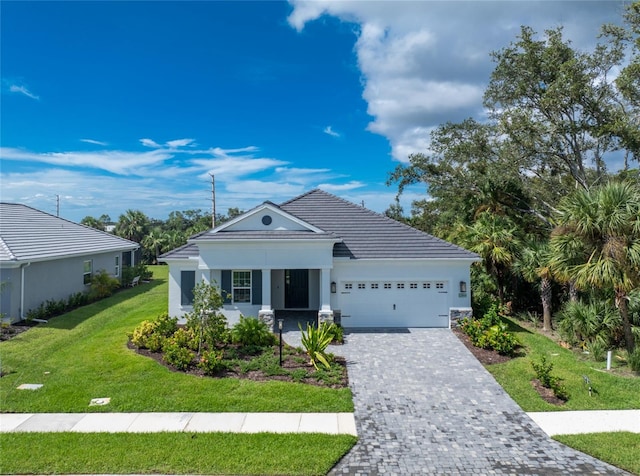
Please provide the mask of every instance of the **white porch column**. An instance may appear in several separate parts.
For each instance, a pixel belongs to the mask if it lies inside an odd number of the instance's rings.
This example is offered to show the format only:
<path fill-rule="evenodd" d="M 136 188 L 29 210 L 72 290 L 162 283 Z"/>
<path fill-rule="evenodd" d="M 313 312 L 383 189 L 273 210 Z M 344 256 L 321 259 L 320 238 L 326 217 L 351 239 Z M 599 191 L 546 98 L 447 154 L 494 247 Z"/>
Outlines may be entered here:
<path fill-rule="evenodd" d="M 262 269 L 262 305 L 261 310 L 271 310 L 271 269 Z"/>
<path fill-rule="evenodd" d="M 262 303 L 261 308 L 258 312 L 258 317 L 261 321 L 265 322 L 268 328 L 272 332 L 274 332 L 275 317 L 275 313 L 271 306 L 271 269 L 261 269 L 262 279 Z"/>
<path fill-rule="evenodd" d="M 330 277 L 330 269 L 321 268 L 320 271 L 320 302 L 322 311 L 329 311 L 331 310 Z"/>

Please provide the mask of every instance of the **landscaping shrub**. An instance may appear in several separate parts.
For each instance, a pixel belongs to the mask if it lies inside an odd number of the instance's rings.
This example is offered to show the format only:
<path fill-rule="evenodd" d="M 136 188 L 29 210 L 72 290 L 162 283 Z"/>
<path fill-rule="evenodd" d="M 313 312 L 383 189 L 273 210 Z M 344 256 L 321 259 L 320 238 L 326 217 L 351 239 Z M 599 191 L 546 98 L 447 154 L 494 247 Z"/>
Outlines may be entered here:
<path fill-rule="evenodd" d="M 231 331 L 231 336 L 232 342 L 245 346 L 265 347 L 268 346 L 275 345 L 276 339 L 275 335 L 270 331 L 265 323 L 254 317 L 247 317 L 241 316 L 239 322 L 234 325 Z"/>
<path fill-rule="evenodd" d="M 598 336 L 590 341 L 586 343 L 585 348 L 589 353 L 590 357 L 594 360 L 600 362 L 606 360 L 606 353 L 608 349 L 608 346 L 600 336 Z"/>
<path fill-rule="evenodd" d="M 131 283 L 136 276 L 140 276 L 140 280 L 146 281 L 150 280 L 152 276 L 152 272 L 148 269 L 146 265 L 141 263 L 134 266 L 127 266 L 123 267 L 121 275 L 121 285 L 126 287 Z"/>
<path fill-rule="evenodd" d="M 212 349 L 225 344 L 229 341 L 229 336 L 228 323 L 226 317 L 218 311 L 223 306 L 223 299 L 218 288 L 205 282 L 201 282 L 195 285 L 193 292 L 194 296 L 192 312 L 186 315 L 187 322 L 186 327 L 193 330 L 195 334 L 199 336 L 200 340 L 200 350 L 205 344 L 207 348 Z"/>
<path fill-rule="evenodd" d="M 167 313 L 162 313 L 155 321 L 146 320 L 140 323 L 134 330 L 130 337 L 133 344 L 139 348 L 145 348 L 155 352 L 161 349 L 165 339 L 173 335 L 177 329 L 177 318 L 170 318 Z"/>
<path fill-rule="evenodd" d="M 303 331 L 301 325 L 297 324 L 302 334 L 302 344 L 306 352 L 310 359 L 310 363 L 317 369 L 319 369 L 318 362 L 322 363 L 328 370 L 330 367 L 330 357 L 325 351 L 327 347 L 331 342 L 333 337 L 329 330 L 329 326 L 325 324 L 320 325 L 318 328 L 307 323 L 307 332 Z"/>
<path fill-rule="evenodd" d="M 507 330 L 509 326 L 503 323 L 496 304 L 493 304 L 482 318 L 477 320 L 466 318 L 461 321 L 461 328 L 464 333 L 468 335 L 473 345 L 481 348 L 494 350 L 503 355 L 514 355 L 515 351 L 520 345 L 518 338 L 512 333 Z"/>
<path fill-rule="evenodd" d="M 120 281 L 110 275 L 104 270 L 100 270 L 91 277 L 89 296 L 89 300 L 98 300 L 112 295 L 120 286 Z"/>
<path fill-rule="evenodd" d="M 183 347 L 187 348 L 193 351 L 197 351 L 199 344 L 199 339 L 192 329 L 186 328 L 178 328 L 173 334 L 171 338 L 179 345 Z"/>
<path fill-rule="evenodd" d="M 225 369 L 227 367 L 223 361 L 223 351 L 219 350 L 213 350 L 211 351 L 204 351 L 201 356 L 197 364 L 199 368 L 203 370 L 205 374 L 210 375 L 214 375 Z"/>
<path fill-rule="evenodd" d="M 190 350 L 184 347 L 182 347 L 172 339 L 167 339 L 162 348 L 164 361 L 173 366 L 178 370 L 187 370 L 191 365 L 194 358 L 194 353 Z"/>
<path fill-rule="evenodd" d="M 340 325 L 333 323 L 327 327 L 330 334 L 332 337 L 332 342 L 335 343 L 343 344 L 344 342 L 344 329 Z"/>
<path fill-rule="evenodd" d="M 502 323 L 490 327 L 490 328 L 484 331 L 478 340 L 478 346 L 482 348 L 494 350 L 503 355 L 507 355 L 511 356 L 515 354 L 515 350 L 520 344 L 518 338 L 513 334 L 507 331 L 507 325 Z"/>
<path fill-rule="evenodd" d="M 598 338 L 607 346 L 615 346 L 620 342 L 622 335 L 622 325 L 619 313 L 605 301 L 595 300 L 587 303 L 569 301 L 558 314 L 558 330 L 562 338 L 573 346 L 578 346 L 584 349 L 588 343 Z"/>
<path fill-rule="evenodd" d="M 74 294 L 70 295 L 67 301 L 67 309 L 74 309 L 82 306 L 88 304 L 89 301 L 87 293 L 79 292 Z"/>
<path fill-rule="evenodd" d="M 557 398 L 565 401 L 569 399 L 569 395 L 565 387 L 560 383 L 561 379 L 550 374 L 553 369 L 553 363 L 547 361 L 544 355 L 539 362 L 532 361 L 531 363 L 537 378 L 544 387 L 552 390 Z"/>

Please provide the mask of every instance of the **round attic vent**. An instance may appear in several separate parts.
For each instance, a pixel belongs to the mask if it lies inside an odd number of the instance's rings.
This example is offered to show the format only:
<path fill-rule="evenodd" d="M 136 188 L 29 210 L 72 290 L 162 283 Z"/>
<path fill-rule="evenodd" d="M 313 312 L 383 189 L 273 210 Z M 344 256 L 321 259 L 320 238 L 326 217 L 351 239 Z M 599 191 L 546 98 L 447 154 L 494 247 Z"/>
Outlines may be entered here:
<path fill-rule="evenodd" d="M 268 215 L 264 215 L 262 218 L 262 223 L 266 226 L 270 225 L 272 222 L 272 217 Z"/>

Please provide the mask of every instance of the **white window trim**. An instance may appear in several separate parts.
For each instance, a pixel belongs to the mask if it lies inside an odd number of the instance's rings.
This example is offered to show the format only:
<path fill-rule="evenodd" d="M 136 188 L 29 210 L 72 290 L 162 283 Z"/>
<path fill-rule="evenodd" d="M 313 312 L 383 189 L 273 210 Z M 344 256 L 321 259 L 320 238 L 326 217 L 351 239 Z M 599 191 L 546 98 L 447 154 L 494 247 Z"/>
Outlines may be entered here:
<path fill-rule="evenodd" d="M 231 286 L 232 302 L 235 304 L 252 304 L 252 270 L 232 270 L 231 279 Z M 249 282 L 248 286 L 236 286 L 234 277 L 236 273 L 248 273 L 249 277 Z M 249 298 L 248 301 L 236 301 L 235 297 L 236 293 L 235 294 L 236 289 L 240 290 L 244 290 L 248 289 L 249 293 L 248 294 Z"/>
<path fill-rule="evenodd" d="M 91 281 L 91 277 L 93 274 L 93 260 L 89 259 L 91 260 L 84 260 L 83 263 L 83 283 L 86 285 L 90 285 Z M 89 271 L 85 271 L 85 269 L 88 262 L 89 266 Z"/>

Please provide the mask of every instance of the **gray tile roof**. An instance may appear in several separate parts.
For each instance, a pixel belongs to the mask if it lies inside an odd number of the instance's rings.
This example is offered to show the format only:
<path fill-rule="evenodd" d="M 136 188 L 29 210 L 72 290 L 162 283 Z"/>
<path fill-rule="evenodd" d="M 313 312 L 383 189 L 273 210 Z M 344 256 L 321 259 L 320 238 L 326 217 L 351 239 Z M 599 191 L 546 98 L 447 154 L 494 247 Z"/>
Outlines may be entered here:
<path fill-rule="evenodd" d="M 63 219 L 21 204 L 1 202 L 0 207 L 0 263 L 45 260 L 78 255 L 88 255 L 103 252 L 132 250 L 138 248 L 137 243 Z"/>
<path fill-rule="evenodd" d="M 334 244 L 334 257 L 343 257 L 361 259 L 404 258 L 459 259 L 478 259 L 477 255 L 457 246 L 360 206 L 318 189 L 315 189 L 279 205 L 283 210 L 325 231 L 333 233 L 342 238 L 342 242 Z"/>
<path fill-rule="evenodd" d="M 360 206 L 318 189 L 315 189 L 281 204 L 278 208 L 324 231 L 324 233 L 315 233 L 308 231 L 247 231 L 211 233 L 207 230 L 191 238 L 196 240 L 253 239 L 294 239 L 302 237 L 309 239 L 325 239 L 332 238 L 341 240 L 334 245 L 333 253 L 334 257 L 361 259 L 380 259 L 397 258 L 420 259 L 459 259 L 474 260 L 479 259 L 477 255 L 462 248 Z M 198 256 L 197 245 L 191 244 L 166 253 L 162 258 L 177 259 Z"/>

